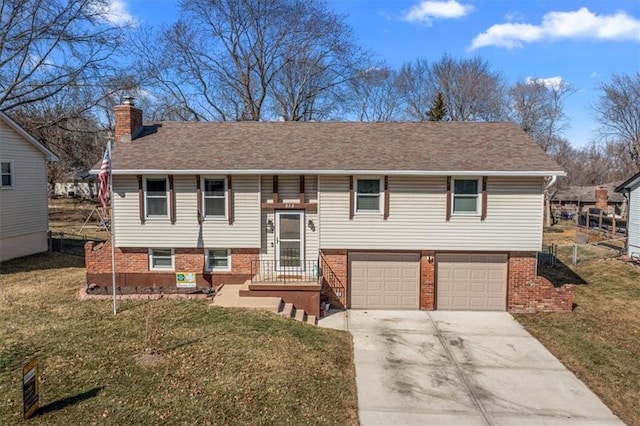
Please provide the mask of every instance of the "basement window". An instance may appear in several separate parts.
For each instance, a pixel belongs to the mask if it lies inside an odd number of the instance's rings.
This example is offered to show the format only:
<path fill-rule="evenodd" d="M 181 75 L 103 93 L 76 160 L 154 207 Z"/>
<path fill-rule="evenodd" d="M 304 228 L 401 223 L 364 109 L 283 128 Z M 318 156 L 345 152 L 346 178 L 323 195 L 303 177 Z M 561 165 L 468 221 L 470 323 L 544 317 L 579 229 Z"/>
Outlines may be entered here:
<path fill-rule="evenodd" d="M 149 270 L 174 270 L 174 265 L 175 255 L 173 249 L 149 249 Z"/>
<path fill-rule="evenodd" d="M 209 249 L 206 253 L 206 266 L 208 271 L 231 271 L 231 258 L 229 249 Z"/>

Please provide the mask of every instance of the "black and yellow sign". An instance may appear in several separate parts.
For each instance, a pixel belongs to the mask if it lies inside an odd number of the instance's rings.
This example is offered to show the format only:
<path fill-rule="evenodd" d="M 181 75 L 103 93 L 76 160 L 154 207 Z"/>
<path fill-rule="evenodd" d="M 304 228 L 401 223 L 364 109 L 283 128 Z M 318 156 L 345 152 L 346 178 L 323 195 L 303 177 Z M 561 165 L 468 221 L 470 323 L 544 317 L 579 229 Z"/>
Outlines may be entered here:
<path fill-rule="evenodd" d="M 24 419 L 27 419 L 31 417 L 39 407 L 39 392 L 38 369 L 38 358 L 34 358 L 23 367 L 23 409 Z"/>

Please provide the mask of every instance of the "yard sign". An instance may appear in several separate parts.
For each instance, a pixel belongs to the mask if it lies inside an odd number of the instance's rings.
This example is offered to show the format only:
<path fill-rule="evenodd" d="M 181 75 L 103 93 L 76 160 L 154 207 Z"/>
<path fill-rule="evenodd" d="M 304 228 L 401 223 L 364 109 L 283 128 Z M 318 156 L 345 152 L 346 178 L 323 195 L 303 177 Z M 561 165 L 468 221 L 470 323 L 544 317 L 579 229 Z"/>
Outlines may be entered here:
<path fill-rule="evenodd" d="M 177 288 L 196 288 L 196 274 L 188 272 L 176 272 L 176 284 Z"/>
<path fill-rule="evenodd" d="M 27 419 L 31 417 L 39 407 L 39 391 L 38 368 L 38 358 L 35 357 L 23 367 L 23 411 L 24 419 Z"/>

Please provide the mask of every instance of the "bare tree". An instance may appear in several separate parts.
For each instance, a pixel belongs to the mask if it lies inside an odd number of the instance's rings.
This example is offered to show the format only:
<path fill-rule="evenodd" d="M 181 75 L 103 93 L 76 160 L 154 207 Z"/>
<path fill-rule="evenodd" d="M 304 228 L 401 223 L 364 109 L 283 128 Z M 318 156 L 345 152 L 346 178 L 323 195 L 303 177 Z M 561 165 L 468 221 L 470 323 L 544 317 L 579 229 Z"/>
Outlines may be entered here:
<path fill-rule="evenodd" d="M 182 0 L 180 20 L 170 28 L 162 31 L 159 43 L 138 43 L 139 57 L 153 88 L 175 103 L 183 113 L 199 120 L 257 120 L 282 117 L 287 120 L 308 120 L 324 114 L 332 92 L 350 76 L 350 65 L 358 60 L 350 30 L 341 17 L 328 10 L 323 2 L 318 0 Z"/>
<path fill-rule="evenodd" d="M 567 127 L 568 119 L 563 110 L 564 102 L 569 95 L 576 91 L 563 80 L 526 79 L 526 81 L 517 83 L 509 91 L 511 103 L 511 117 L 545 152 L 549 152 Z"/>
<path fill-rule="evenodd" d="M 383 65 L 381 66 L 372 66 L 360 71 L 350 83 L 352 112 L 357 112 L 357 119 L 360 121 L 392 121 L 397 118 L 397 114 L 399 107 L 400 96 L 395 86 L 396 78 L 396 72 L 392 69 Z"/>
<path fill-rule="evenodd" d="M 98 87 L 105 76 L 112 74 L 113 55 L 118 51 L 124 39 L 123 26 L 110 22 L 109 2 L 105 0 L 2 0 L 0 7 L 0 83 L 0 110 L 7 110 L 45 100 L 63 91 L 70 86 L 89 86 Z"/>
<path fill-rule="evenodd" d="M 402 101 L 406 116 L 409 120 L 416 121 L 428 121 L 429 117 L 428 113 L 432 105 L 432 102 L 437 93 L 436 84 L 433 78 L 430 66 L 426 59 L 417 59 L 411 62 L 407 62 L 402 65 L 398 73 L 396 86 Z"/>
<path fill-rule="evenodd" d="M 640 71 L 630 75 L 622 74 L 614 74 L 609 83 L 604 83 L 599 87 L 602 92 L 599 101 L 593 108 L 600 126 L 598 133 L 601 138 L 606 141 L 616 141 L 625 143 L 627 154 L 636 166 L 636 171 L 640 170 Z"/>
<path fill-rule="evenodd" d="M 428 112 L 438 92 L 442 93 L 444 104 L 448 112 L 446 119 L 453 121 L 495 121 L 504 119 L 506 115 L 506 91 L 502 76 L 492 70 L 488 62 L 478 57 L 467 59 L 455 59 L 446 53 L 439 61 L 429 64 L 423 58 L 402 66 L 400 73 L 398 86 L 402 95 L 408 117 L 413 120 L 424 121 L 429 120 Z"/>

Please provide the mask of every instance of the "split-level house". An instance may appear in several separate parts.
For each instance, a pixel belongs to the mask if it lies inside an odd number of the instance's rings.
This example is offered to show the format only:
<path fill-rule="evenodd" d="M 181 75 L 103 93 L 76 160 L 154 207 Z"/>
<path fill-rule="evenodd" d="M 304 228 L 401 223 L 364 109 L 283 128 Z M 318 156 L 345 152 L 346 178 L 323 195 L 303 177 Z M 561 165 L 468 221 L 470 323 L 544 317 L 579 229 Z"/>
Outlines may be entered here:
<path fill-rule="evenodd" d="M 0 261 L 47 251 L 48 213 L 47 166 L 48 161 L 59 161 L 58 157 L 6 114 L 0 111 Z"/>
<path fill-rule="evenodd" d="M 640 260 L 640 172 L 619 185 L 615 190 L 616 192 L 623 193 L 628 199 L 627 244 L 627 255 L 631 257 L 635 260 Z"/>
<path fill-rule="evenodd" d="M 488 310 L 523 312 L 572 310 L 572 288 L 557 288 L 536 274 L 536 255 L 542 246 L 544 177 L 563 174 L 562 169 L 513 123 L 443 122 L 410 123 L 312 122 L 166 122 L 143 124 L 142 111 L 129 104 L 116 107 L 115 147 L 112 156 L 113 190 L 113 226 L 116 249 L 116 279 L 121 290 L 149 286 L 176 287 L 176 272 L 195 273 L 197 287 L 239 284 L 251 280 L 255 284 L 246 295 L 280 295 L 317 312 L 320 287 L 298 285 L 307 296 L 297 291 L 294 278 L 322 283 L 322 293 L 336 305 L 357 309 L 411 309 Z M 97 247 L 90 243 L 86 248 L 87 282 L 108 289 L 112 280 L 109 243 Z"/>

